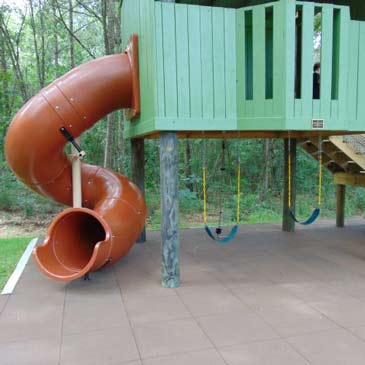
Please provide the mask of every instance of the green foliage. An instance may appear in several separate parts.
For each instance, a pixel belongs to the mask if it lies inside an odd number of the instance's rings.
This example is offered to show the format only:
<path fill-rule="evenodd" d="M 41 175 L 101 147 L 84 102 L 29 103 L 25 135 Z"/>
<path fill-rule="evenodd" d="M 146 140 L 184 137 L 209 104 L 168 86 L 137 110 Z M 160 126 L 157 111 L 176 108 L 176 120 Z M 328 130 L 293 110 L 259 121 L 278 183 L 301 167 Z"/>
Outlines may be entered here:
<path fill-rule="evenodd" d="M 12 238 L 0 239 L 0 292 L 6 283 L 6 282 L 13 271 L 15 267 L 31 238 L 27 237 L 23 237 L 19 238 Z"/>

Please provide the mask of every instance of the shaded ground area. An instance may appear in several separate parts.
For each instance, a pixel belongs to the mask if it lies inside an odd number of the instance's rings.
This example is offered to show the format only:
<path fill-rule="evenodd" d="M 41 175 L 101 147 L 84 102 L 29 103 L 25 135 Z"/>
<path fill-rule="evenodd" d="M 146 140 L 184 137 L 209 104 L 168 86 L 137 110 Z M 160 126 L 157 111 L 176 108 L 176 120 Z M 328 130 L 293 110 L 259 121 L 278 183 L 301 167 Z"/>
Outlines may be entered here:
<path fill-rule="evenodd" d="M 294 234 L 282 233 L 279 225 L 243 225 L 235 242 L 228 246 L 220 247 L 211 242 L 201 229 L 184 230 L 181 235 L 182 253 L 182 286 L 177 291 L 160 287 L 160 247 L 159 232 L 150 233 L 148 243 L 137 245 L 126 258 L 113 267 L 91 275 L 92 281 L 78 281 L 66 284 L 54 282 L 42 276 L 30 261 L 13 295 L 0 297 L 0 364 L 79 364 L 171 365 L 266 364 L 280 365 L 313 364 L 364 364 L 365 353 L 365 222 L 354 218 L 345 229 L 335 229 L 333 221 L 323 220 L 310 228 L 301 228 Z"/>

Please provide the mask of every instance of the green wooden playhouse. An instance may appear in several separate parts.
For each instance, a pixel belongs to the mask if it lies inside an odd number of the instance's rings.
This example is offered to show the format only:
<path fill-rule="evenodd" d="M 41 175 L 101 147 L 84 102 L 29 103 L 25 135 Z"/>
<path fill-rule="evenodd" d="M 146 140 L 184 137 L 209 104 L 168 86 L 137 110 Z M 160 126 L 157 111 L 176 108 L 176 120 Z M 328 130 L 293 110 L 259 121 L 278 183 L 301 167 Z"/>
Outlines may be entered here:
<path fill-rule="evenodd" d="M 364 8 L 360 1 L 333 1 L 329 3 L 290 0 L 268 1 L 237 0 L 233 1 L 179 1 L 175 3 L 150 0 L 123 0 L 122 7 L 124 45 L 133 31 L 139 35 L 139 58 L 141 89 L 141 116 L 125 124 L 125 137 L 152 136 L 161 131 L 176 131 L 189 136 L 197 132 L 230 131 L 260 132 L 307 131 L 355 132 L 365 130 L 365 103 L 360 100 L 365 98 L 365 35 Z M 321 12 L 321 88 L 320 99 L 313 101 L 312 88 L 313 58 L 314 17 Z"/>
<path fill-rule="evenodd" d="M 290 178 L 292 189 L 292 206 L 295 210 L 295 190 L 296 138 L 304 138 L 304 147 L 316 156 L 317 144 L 309 139 L 317 135 L 354 134 L 365 130 L 365 2 L 356 0 L 338 0 L 306 1 L 284 0 L 271 1 L 263 0 L 122 0 L 123 44 L 127 45 L 131 32 L 139 35 L 139 61 L 141 112 L 138 117 L 125 123 L 125 137 L 132 140 L 132 160 L 133 180 L 144 190 L 144 139 L 160 137 L 160 175 L 162 215 L 161 227 L 162 239 L 162 282 L 165 287 L 177 287 L 180 283 L 178 212 L 178 137 L 222 137 L 226 138 L 267 137 L 284 138 L 284 191 Z M 289 213 L 288 193 L 283 191 L 283 230 L 294 231 L 294 223 Z M 313 89 L 313 65 L 320 60 L 321 68 L 318 98 Z M 320 44 L 319 51 L 315 48 L 314 41 Z M 325 160 L 332 163 L 333 154 Z M 292 144 L 286 139 L 292 137 Z"/>

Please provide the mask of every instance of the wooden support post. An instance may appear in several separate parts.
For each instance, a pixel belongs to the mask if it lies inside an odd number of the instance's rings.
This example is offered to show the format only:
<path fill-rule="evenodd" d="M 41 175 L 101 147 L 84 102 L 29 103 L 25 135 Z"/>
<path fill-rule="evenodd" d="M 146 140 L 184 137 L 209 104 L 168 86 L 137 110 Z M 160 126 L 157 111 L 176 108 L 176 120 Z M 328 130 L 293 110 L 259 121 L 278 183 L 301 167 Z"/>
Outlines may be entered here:
<path fill-rule="evenodd" d="M 144 139 L 131 139 L 131 155 L 132 161 L 131 165 L 132 173 L 132 180 L 139 188 L 143 195 L 145 195 L 145 162 L 144 143 Z M 137 242 L 141 243 L 146 242 L 146 229 L 144 228 Z"/>
<path fill-rule="evenodd" d="M 288 186 L 289 173 L 288 158 L 288 154 L 290 153 L 291 159 L 291 208 L 293 212 L 295 212 L 296 200 L 296 185 L 295 181 L 296 171 L 296 147 L 297 143 L 296 139 L 290 139 L 290 151 L 289 150 L 289 140 L 285 138 L 284 143 L 284 177 L 283 200 L 283 211 L 282 230 L 288 232 L 295 232 L 295 222 L 291 217 L 289 211 Z"/>
<path fill-rule="evenodd" d="M 160 177 L 161 199 L 161 213 L 162 257 L 162 286 L 169 288 L 175 288 L 180 286 L 180 265 L 179 258 L 180 252 L 178 222 L 178 216 L 179 212 L 178 207 L 178 140 L 177 133 L 173 132 L 162 132 L 160 142 Z"/>
<path fill-rule="evenodd" d="M 337 197 L 336 216 L 336 226 L 341 228 L 344 227 L 345 209 L 345 198 L 346 186 L 344 185 L 338 184 L 337 186 L 336 184 L 337 190 Z"/>

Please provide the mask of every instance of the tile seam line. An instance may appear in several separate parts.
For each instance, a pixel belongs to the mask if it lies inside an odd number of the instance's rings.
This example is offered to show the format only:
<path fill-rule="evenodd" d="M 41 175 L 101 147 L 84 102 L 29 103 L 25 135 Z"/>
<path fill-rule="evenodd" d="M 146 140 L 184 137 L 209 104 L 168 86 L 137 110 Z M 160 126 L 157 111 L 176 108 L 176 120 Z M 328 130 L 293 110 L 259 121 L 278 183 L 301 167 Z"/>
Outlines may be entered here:
<path fill-rule="evenodd" d="M 130 318 L 129 313 L 125 304 L 124 298 L 120 284 L 118 280 L 117 279 L 116 270 L 114 266 L 112 267 L 113 271 L 119 291 L 121 299 L 121 301 L 124 307 L 128 321 L 128 325 L 131 331 L 136 348 L 138 355 L 139 359 L 137 359 L 141 362 L 142 362 L 142 358 L 141 353 L 137 340 L 133 325 L 132 324 Z"/>

